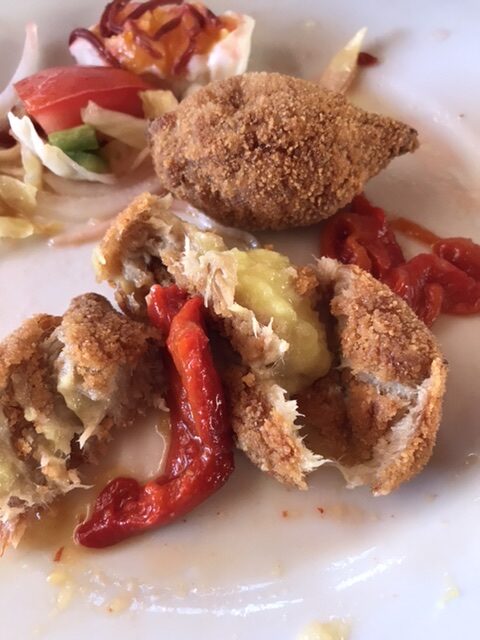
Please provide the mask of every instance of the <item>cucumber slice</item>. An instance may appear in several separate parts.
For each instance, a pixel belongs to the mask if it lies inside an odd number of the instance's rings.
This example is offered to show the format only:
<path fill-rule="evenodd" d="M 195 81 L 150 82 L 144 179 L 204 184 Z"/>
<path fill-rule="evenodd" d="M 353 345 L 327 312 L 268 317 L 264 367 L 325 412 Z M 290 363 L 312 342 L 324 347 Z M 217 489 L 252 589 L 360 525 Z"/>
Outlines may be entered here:
<path fill-rule="evenodd" d="M 97 173 L 107 173 L 109 169 L 107 162 L 102 158 L 94 153 L 83 151 L 72 151 L 66 153 L 70 158 L 89 171 Z"/>
<path fill-rule="evenodd" d="M 61 149 L 66 153 L 70 152 L 93 151 L 98 149 L 99 145 L 95 130 L 91 125 L 84 124 L 76 127 L 55 132 L 48 135 L 48 139 L 49 143 Z"/>

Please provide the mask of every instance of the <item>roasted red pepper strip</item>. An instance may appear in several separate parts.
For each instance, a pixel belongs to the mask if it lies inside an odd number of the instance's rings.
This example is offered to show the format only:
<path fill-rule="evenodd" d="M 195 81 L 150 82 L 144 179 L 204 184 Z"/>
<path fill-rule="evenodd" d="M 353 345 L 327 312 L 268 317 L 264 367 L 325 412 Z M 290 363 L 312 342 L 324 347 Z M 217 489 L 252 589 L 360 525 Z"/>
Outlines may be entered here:
<path fill-rule="evenodd" d="M 172 321 L 174 317 L 180 310 L 188 298 L 188 294 L 175 285 L 164 287 L 155 284 L 147 297 L 147 310 L 149 318 L 152 324 L 159 329 L 165 341 L 170 331 Z M 188 466 L 188 461 L 194 457 L 194 452 L 190 450 L 196 439 L 183 420 L 171 421 L 170 438 L 169 446 L 164 467 L 164 475 L 166 479 L 175 477 Z M 170 384 L 167 394 L 167 403 L 169 407 L 174 406 L 177 393 L 185 396 L 185 389 L 173 384 L 178 379 L 178 374 L 168 351 L 164 356 L 164 364 Z"/>
<path fill-rule="evenodd" d="M 188 294 L 175 285 L 167 287 L 163 287 L 159 285 L 153 285 L 146 300 L 147 302 L 147 312 L 151 323 L 160 330 L 162 337 L 166 340 L 170 331 L 172 321 L 188 299 Z"/>
<path fill-rule="evenodd" d="M 167 348 L 172 360 L 168 398 L 173 432 L 179 427 L 189 442 L 183 450 L 183 439 L 179 438 L 173 447 L 181 450 L 185 457 L 175 465 L 171 459 L 165 475 L 142 486 L 135 479 L 119 478 L 109 483 L 97 498 L 92 516 L 78 527 L 75 533 L 75 540 L 84 546 L 98 548 L 114 544 L 131 536 L 168 523 L 186 514 L 222 486 L 234 469 L 232 434 L 226 414 L 221 382 L 215 368 L 203 322 L 203 304 L 201 298 L 196 297 L 187 301 L 173 318 L 167 340 Z M 175 295 L 165 297 L 171 311 Z M 169 312 L 167 308 L 161 318 L 168 318 Z M 153 291 L 150 299 L 159 300 Z"/>
<path fill-rule="evenodd" d="M 327 220 L 323 228 L 320 243 L 322 255 L 335 258 L 346 264 L 355 264 L 387 284 L 398 295 L 404 299 L 427 325 L 431 326 L 441 312 L 459 315 L 480 313 L 480 246 L 465 238 L 442 239 L 421 226 L 404 219 L 397 219 L 391 226 L 432 246 L 432 254 L 424 253 L 406 261 L 382 209 L 372 206 L 364 196 L 359 196 L 353 201 L 348 210 L 340 212 Z"/>

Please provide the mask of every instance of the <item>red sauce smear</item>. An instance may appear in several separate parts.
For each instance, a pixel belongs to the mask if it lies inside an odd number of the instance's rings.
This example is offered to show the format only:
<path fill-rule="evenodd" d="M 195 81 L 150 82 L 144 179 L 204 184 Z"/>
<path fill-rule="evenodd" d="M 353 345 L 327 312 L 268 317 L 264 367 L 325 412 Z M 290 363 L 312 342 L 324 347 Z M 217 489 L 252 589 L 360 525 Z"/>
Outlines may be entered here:
<path fill-rule="evenodd" d="M 370 204 L 364 195 L 355 197 L 347 210 L 341 211 L 325 222 L 320 241 L 321 254 L 338 260 L 346 264 L 354 264 L 371 273 L 374 277 L 388 285 L 395 293 L 405 300 L 423 321 L 430 327 L 441 313 L 467 315 L 480 313 L 480 246 L 467 238 L 454 238 L 442 239 L 422 226 L 400 217 L 389 223 L 383 210 Z M 393 228 L 432 247 L 432 253 L 423 253 L 407 261 L 396 239 Z"/>
<path fill-rule="evenodd" d="M 166 336 L 165 364 L 168 375 L 167 404 L 170 410 L 171 440 L 163 475 L 143 485 L 133 478 L 117 478 L 107 484 L 96 500 L 92 515 L 75 530 L 75 540 L 83 546 L 98 548 L 109 546 L 147 530 L 159 527 L 181 518 L 222 486 L 234 470 L 232 429 L 227 414 L 220 378 L 215 368 L 204 324 L 204 301 L 198 296 L 188 299 L 186 294 L 174 285 L 169 287 L 153 286 L 148 299 L 149 320 Z"/>
<path fill-rule="evenodd" d="M 430 246 L 441 240 L 439 236 L 423 226 L 408 219 L 402 217 L 390 218 L 389 225 L 393 230 L 398 231 L 411 238 Z"/>

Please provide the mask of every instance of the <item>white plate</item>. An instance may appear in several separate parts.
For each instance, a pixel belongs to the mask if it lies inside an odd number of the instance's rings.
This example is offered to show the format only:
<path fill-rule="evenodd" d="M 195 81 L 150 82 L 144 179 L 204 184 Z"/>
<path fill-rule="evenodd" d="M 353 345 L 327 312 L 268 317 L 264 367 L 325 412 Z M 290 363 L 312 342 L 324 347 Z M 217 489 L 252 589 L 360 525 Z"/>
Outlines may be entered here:
<path fill-rule="evenodd" d="M 352 640 L 475 637 L 479 596 L 480 441 L 477 404 L 479 379 L 480 319 L 441 319 L 435 327 L 451 365 L 444 419 L 432 462 L 421 476 L 389 497 L 373 499 L 365 490 L 346 491 L 339 473 L 323 468 L 312 477 L 310 491 L 301 493 L 283 488 L 257 471 L 239 455 L 237 472 L 225 488 L 181 523 L 106 552 L 76 554 L 67 551 L 64 564 L 55 566 L 51 558 L 62 537 L 61 517 L 43 540 L 28 541 L 0 561 L 0 613 L 2 640 L 33 638 L 168 638 L 186 640 L 198 636 L 211 639 L 295 639 L 311 621 L 348 620 Z M 367 187 L 372 200 L 390 211 L 423 221 L 439 234 L 466 235 L 480 241 L 479 145 L 480 97 L 478 37 L 479 5 L 473 0 L 461 3 L 405 0 L 393 4 L 378 1 L 319 0 L 235 0 L 211 3 L 213 9 L 234 8 L 257 17 L 252 66 L 311 76 L 320 71 L 330 55 L 362 25 L 369 26 L 367 49 L 379 55 L 382 65 L 364 71 L 355 96 L 360 103 L 403 118 L 420 129 L 422 148 L 414 155 L 396 161 Z M 89 263 L 90 248 L 58 250 L 24 244 L 16 250 L 2 249 L 0 264 L 1 301 L 0 332 L 4 335 L 28 315 L 38 311 L 62 312 L 72 296 L 87 290 L 97 290 Z M 56 65 L 65 59 L 65 41 L 71 28 L 93 22 L 103 4 L 94 0 L 25 0 L 15 3 L 2 2 L 0 13 L 1 80 L 7 79 L 21 47 L 23 24 L 30 19 L 38 20 L 46 61 Z M 312 232 L 279 234 L 273 241 L 304 261 L 315 249 Z M 55 569 L 66 574 L 62 587 L 47 583 L 46 578 Z M 59 611 L 57 596 L 67 606 Z"/>

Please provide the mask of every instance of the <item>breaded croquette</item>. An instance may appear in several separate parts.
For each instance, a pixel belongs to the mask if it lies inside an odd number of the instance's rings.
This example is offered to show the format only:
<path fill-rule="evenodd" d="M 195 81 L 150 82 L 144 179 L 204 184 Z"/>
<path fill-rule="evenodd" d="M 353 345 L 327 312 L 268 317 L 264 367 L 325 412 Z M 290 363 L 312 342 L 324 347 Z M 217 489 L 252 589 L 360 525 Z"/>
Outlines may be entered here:
<path fill-rule="evenodd" d="M 182 101 L 177 109 L 154 121 L 150 128 L 150 143 L 156 171 L 162 186 L 178 198 L 188 202 L 224 224 L 253 229 L 281 229 L 309 225 L 332 215 L 363 190 L 365 183 L 387 166 L 392 159 L 418 148 L 417 132 L 407 125 L 390 118 L 367 112 L 348 103 L 344 96 L 327 91 L 313 82 L 275 73 L 248 73 L 208 85 Z"/>
<path fill-rule="evenodd" d="M 29 516 L 81 483 L 78 465 L 81 461 L 92 460 L 99 451 L 100 443 L 109 438 L 111 428 L 128 426 L 158 398 L 161 381 L 160 363 L 156 331 L 119 314 L 104 297 L 94 294 L 76 297 L 63 317 L 38 315 L 28 320 L 0 344 L 0 550 L 9 544 L 16 545 L 23 534 Z"/>
<path fill-rule="evenodd" d="M 96 251 L 95 264 L 99 278 L 110 281 L 125 312 L 142 316 L 146 308 L 138 303 L 159 275 L 164 280 L 166 276 L 190 293 L 202 295 L 214 322 L 238 354 L 222 371 L 238 445 L 257 466 L 281 481 L 299 488 L 306 488 L 306 474 L 327 461 L 341 470 L 350 487 L 367 483 L 375 494 L 386 494 L 420 471 L 429 459 L 436 438 L 445 388 L 446 366 L 434 336 L 407 305 L 387 287 L 356 267 L 325 258 L 307 268 L 287 267 L 285 274 L 295 290 L 324 321 L 333 365 L 325 375 L 293 393 L 288 393 L 282 383 L 290 345 L 281 333 L 282 321 L 275 317 L 268 317 L 238 303 L 239 264 L 218 235 L 200 230 L 175 218 L 170 209 L 171 197 L 159 198 L 146 194 L 140 196 L 117 219 Z M 299 325 L 300 318 L 287 300 L 275 299 L 277 313 Z M 269 281 L 263 287 L 262 302 L 271 288 Z M 292 289 L 287 287 L 286 299 L 292 296 Z"/>

